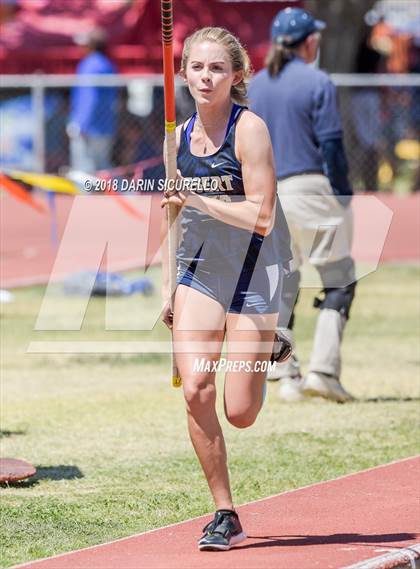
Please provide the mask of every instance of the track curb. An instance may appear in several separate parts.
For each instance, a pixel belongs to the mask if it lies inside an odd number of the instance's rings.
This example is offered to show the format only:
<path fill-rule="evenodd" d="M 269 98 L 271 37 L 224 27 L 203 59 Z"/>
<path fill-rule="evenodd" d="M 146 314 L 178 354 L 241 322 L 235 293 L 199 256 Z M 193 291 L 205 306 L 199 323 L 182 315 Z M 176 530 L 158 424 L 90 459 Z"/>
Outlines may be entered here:
<path fill-rule="evenodd" d="M 344 568 L 342 569 L 420 569 L 420 542 L 412 546 L 401 549 L 397 551 L 388 553 Z"/>

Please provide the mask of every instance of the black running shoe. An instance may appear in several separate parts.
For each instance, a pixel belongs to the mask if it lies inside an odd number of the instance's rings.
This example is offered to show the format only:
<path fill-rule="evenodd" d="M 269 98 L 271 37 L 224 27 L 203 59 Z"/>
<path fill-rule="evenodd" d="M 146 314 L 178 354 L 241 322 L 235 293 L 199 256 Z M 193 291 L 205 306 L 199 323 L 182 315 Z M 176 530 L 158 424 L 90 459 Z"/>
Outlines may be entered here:
<path fill-rule="evenodd" d="M 198 546 L 200 550 L 220 550 L 224 551 L 229 550 L 232 546 L 245 540 L 247 536 L 243 531 L 240 521 L 236 512 L 222 509 L 216 511 L 214 519 L 203 528 L 204 534 L 198 542 Z"/>

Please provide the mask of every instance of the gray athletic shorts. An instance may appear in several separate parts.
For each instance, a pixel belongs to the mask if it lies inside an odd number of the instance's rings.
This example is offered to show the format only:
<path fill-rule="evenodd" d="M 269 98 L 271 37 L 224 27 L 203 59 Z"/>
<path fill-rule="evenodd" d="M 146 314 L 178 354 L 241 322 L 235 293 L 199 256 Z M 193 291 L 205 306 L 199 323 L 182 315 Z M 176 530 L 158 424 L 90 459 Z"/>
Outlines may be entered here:
<path fill-rule="evenodd" d="M 282 264 L 271 265 L 266 267 L 258 267 L 253 271 L 242 271 L 239 276 L 234 271 L 212 272 L 199 268 L 199 263 L 193 261 L 190 265 L 178 261 L 177 284 L 191 287 L 221 304 L 226 312 L 241 314 L 271 314 L 279 312 L 280 300 L 283 280 L 284 268 Z"/>

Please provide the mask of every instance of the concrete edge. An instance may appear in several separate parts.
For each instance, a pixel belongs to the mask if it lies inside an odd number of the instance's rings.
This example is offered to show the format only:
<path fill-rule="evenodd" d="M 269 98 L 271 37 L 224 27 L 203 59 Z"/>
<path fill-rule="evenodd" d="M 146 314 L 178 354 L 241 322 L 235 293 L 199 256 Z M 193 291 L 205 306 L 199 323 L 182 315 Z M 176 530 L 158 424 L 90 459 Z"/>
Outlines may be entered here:
<path fill-rule="evenodd" d="M 420 569 L 420 542 L 412 546 L 399 549 L 399 550 L 390 552 L 380 556 L 366 560 L 342 569 Z"/>

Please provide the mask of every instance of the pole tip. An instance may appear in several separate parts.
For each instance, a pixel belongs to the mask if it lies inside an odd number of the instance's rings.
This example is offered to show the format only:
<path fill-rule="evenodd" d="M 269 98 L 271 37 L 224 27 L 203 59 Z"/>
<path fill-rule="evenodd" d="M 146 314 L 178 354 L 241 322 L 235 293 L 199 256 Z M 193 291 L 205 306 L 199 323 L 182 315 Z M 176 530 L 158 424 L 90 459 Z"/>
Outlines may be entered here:
<path fill-rule="evenodd" d="M 173 387 L 177 388 L 181 387 L 182 383 L 182 381 L 181 377 L 177 376 L 173 376 L 172 379 L 172 383 Z"/>

